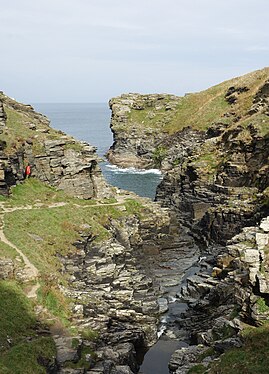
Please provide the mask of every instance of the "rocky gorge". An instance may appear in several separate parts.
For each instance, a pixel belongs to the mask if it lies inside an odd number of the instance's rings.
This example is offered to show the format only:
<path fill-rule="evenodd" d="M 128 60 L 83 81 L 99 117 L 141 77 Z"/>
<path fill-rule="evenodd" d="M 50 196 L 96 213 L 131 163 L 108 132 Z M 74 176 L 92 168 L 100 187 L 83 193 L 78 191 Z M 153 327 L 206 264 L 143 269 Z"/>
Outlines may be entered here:
<path fill-rule="evenodd" d="M 30 363 L 39 362 L 34 372 L 67 373 L 136 373 L 139 368 L 139 356 L 157 340 L 160 314 L 167 310 L 169 290 L 174 289 L 170 296 L 175 298 L 183 272 L 191 263 L 196 249 L 192 239 L 185 235 L 181 238 L 176 216 L 158 204 L 126 192 L 117 191 L 106 184 L 100 172 L 94 147 L 89 146 L 51 128 L 46 117 L 35 112 L 32 107 L 20 104 L 2 94 L 1 178 L 1 248 L 0 276 L 3 287 L 10 286 L 14 281 L 27 290 L 26 295 L 37 300 L 34 310 L 35 317 L 42 328 L 37 327 L 21 338 L 20 344 L 28 346 L 29 339 L 37 348 L 45 335 L 54 347 L 51 354 L 39 353 Z M 3 328 L 1 355 L 9 357 L 5 365 L 1 362 L 0 369 L 10 373 L 9 364 L 13 363 L 12 352 L 17 349 L 15 338 Z M 31 179 L 25 179 L 24 169 L 29 163 L 31 167 Z M 188 241 L 193 249 L 188 254 L 185 249 Z M 177 251 L 187 255 L 184 261 L 177 255 Z"/>
<path fill-rule="evenodd" d="M 265 228 L 268 213 L 268 68 L 226 82 L 200 93 L 189 94 L 182 98 L 171 97 L 167 95 L 124 95 L 110 101 L 112 112 L 111 128 L 115 136 L 113 145 L 108 154 L 110 161 L 120 165 L 133 165 L 146 168 L 158 165 L 165 172 L 163 180 L 157 189 L 156 200 L 174 211 L 181 226 L 186 228 L 201 250 L 200 261 L 196 264 L 195 273 L 185 278 L 178 296 L 188 303 L 190 309 L 177 318 L 180 329 L 188 332 L 190 347 L 184 347 L 173 353 L 169 367 L 171 372 L 183 373 L 192 372 L 224 372 L 214 362 L 220 354 L 235 347 L 242 347 L 244 341 L 243 334 L 245 325 L 258 326 L 261 320 L 267 321 L 268 299 L 264 287 L 266 275 L 267 232 Z M 235 372 L 241 366 L 234 361 Z M 252 372 L 264 372 L 252 368 Z M 127 140 L 121 137 L 127 133 Z"/>
<path fill-rule="evenodd" d="M 184 96 L 126 94 L 109 102 L 112 112 L 111 127 L 115 141 L 108 153 L 109 160 L 119 166 L 143 168 L 159 167 L 165 175 L 157 190 L 155 203 L 110 187 L 103 181 L 94 148 L 51 129 L 45 117 L 34 112 L 32 108 L 18 103 L 2 94 L 0 112 L 1 150 L 1 194 L 11 197 L 3 197 L 1 219 L 3 233 L 25 252 L 38 269 L 41 285 L 34 313 L 44 326 L 35 330 L 35 340 L 44 335 L 52 337 L 55 350 L 48 355 L 38 353 L 39 372 L 75 374 L 84 373 L 125 374 L 138 373 L 143 354 L 162 335 L 163 341 L 175 342 L 177 346 L 169 361 L 170 373 L 235 373 L 239 372 L 264 373 L 260 362 L 266 361 L 266 356 L 260 346 L 256 352 L 255 339 L 262 340 L 269 312 L 268 291 L 269 208 L 268 201 L 268 136 L 269 70 L 266 68 L 220 84 L 205 91 Z M 0 278 L 6 280 L 15 279 L 30 288 L 22 260 L 9 249 L 1 247 Z M 9 336 L 1 336 L 2 355 L 16 348 Z M 22 183 L 24 167 L 30 163 L 34 178 Z M 30 197 L 25 201 L 20 200 L 20 188 Z M 248 344 L 256 357 L 249 359 Z M 29 334 L 22 338 L 23 342 L 31 340 Z M 44 221 L 50 230 L 44 230 Z"/>

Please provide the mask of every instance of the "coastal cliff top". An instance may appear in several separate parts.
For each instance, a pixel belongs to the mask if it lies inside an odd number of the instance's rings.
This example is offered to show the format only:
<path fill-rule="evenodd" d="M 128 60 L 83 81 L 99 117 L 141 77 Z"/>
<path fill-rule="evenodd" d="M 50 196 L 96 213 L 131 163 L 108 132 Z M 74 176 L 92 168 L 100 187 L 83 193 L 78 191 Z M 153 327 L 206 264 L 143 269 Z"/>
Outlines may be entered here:
<path fill-rule="evenodd" d="M 114 115 L 115 119 L 125 116 L 127 121 L 112 121 L 113 129 L 121 129 L 126 131 L 130 128 L 142 128 L 161 131 L 165 133 L 173 134 L 188 126 L 198 130 L 206 130 L 213 124 L 221 122 L 226 125 L 231 125 L 236 122 L 244 125 L 246 120 L 250 118 L 256 123 L 264 120 L 268 123 L 268 118 L 267 113 L 263 110 L 265 105 L 264 98 L 269 88 L 269 67 L 223 82 L 206 90 L 196 93 L 190 93 L 182 97 L 166 94 L 152 94 L 142 95 L 134 93 L 130 94 L 124 94 L 110 100 L 110 106 Z"/>
<path fill-rule="evenodd" d="M 0 120 L 1 140 L 6 143 L 4 146 L 6 154 L 12 154 L 28 144 L 32 146 L 34 154 L 40 154 L 44 152 L 44 146 L 45 142 L 56 141 L 63 141 L 69 144 L 70 148 L 73 143 L 73 149 L 82 150 L 84 144 L 61 131 L 55 129 L 50 126 L 50 120 L 44 115 L 35 111 L 33 107 L 30 105 L 20 103 L 4 94 L 3 92 L 0 92 L 0 108 L 3 110 L 0 114 Z"/>

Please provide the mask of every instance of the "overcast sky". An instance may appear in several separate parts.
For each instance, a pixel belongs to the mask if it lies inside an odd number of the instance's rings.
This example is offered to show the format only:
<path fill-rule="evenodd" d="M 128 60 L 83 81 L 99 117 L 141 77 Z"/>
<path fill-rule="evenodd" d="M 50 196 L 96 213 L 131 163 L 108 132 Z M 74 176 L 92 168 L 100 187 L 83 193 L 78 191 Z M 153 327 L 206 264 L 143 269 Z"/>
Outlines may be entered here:
<path fill-rule="evenodd" d="M 20 0 L 0 0 L 0 90 L 22 102 L 105 102 L 111 97 L 127 92 L 156 93 L 171 93 L 182 95 L 186 92 L 198 91 L 225 80 L 269 65 L 269 31 L 268 26 L 269 0 Z"/>

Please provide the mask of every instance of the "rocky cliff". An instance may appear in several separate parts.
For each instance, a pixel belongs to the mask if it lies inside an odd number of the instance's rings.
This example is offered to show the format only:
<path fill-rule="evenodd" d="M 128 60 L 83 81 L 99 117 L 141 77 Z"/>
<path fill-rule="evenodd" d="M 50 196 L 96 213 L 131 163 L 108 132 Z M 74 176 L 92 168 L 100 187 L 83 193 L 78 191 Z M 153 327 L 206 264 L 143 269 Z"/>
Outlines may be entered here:
<path fill-rule="evenodd" d="M 31 167 L 33 177 L 36 177 L 42 181 L 65 191 L 71 195 L 89 199 L 89 198 L 111 196 L 111 190 L 106 184 L 102 176 L 98 163 L 98 158 L 95 152 L 96 150 L 93 146 L 80 142 L 65 134 L 50 127 L 48 119 L 43 115 L 35 112 L 31 106 L 21 104 L 1 93 L 0 98 L 0 130 L 1 134 L 0 149 L 0 194 L 8 194 L 10 186 L 14 185 L 24 179 L 24 175 L 25 167 L 29 164 Z"/>
<path fill-rule="evenodd" d="M 13 189 L 11 197 L 2 199 L 1 205 L 0 250 L 0 285 L 13 279 L 23 284 L 24 289 L 31 290 L 36 278 L 29 269 L 29 264 L 36 266 L 39 281 L 38 298 L 35 304 L 36 319 L 42 323 L 42 328 L 36 332 L 36 340 L 42 339 L 44 334 L 54 342 L 55 347 L 53 353 L 36 354 L 41 366 L 46 367 L 49 373 L 75 374 L 88 372 L 95 373 L 131 374 L 138 371 L 139 358 L 146 348 L 156 341 L 160 314 L 168 308 L 163 299 L 171 283 L 178 286 L 180 282 L 178 263 L 184 269 L 191 264 L 193 252 L 182 262 L 181 256 L 175 257 L 176 249 L 179 245 L 179 230 L 174 216 L 169 214 L 168 210 L 147 199 L 140 199 L 135 196 L 119 194 L 115 200 L 84 201 L 70 197 L 30 177 L 29 180 Z M 0 369 L 3 362 L 3 355 L 9 356 L 18 344 L 27 344 L 28 336 L 22 336 L 8 344 L 9 338 L 4 327 L 4 337 L 0 335 L 1 343 L 5 344 L 4 354 L 0 349 Z M 27 254 L 27 259 L 19 256 L 19 247 Z M 168 265 L 177 260 L 177 266 Z"/>
<path fill-rule="evenodd" d="M 109 104 L 112 111 L 111 124 L 111 128 L 114 140 L 113 144 L 107 155 L 110 162 L 117 165 L 125 167 L 132 166 L 139 168 L 149 168 L 158 165 L 162 156 L 162 147 L 160 146 L 166 134 L 164 127 L 171 119 L 181 99 L 173 95 L 151 95 L 125 94 L 121 96 L 110 100 Z"/>
<path fill-rule="evenodd" d="M 170 370 L 176 373 L 188 373 L 194 365 L 193 372 L 234 373 L 242 366 L 233 358 L 235 371 L 231 371 L 231 363 L 222 371 L 221 367 L 226 365 L 224 355 L 220 364 L 209 364 L 227 350 L 237 348 L 249 357 L 246 353 L 259 335 L 259 330 L 250 334 L 250 338 L 245 338 L 245 327 L 258 325 L 268 320 L 267 263 L 268 236 L 267 217 L 269 213 L 268 187 L 269 147 L 269 119 L 268 114 L 269 92 L 269 69 L 266 68 L 220 84 L 205 91 L 178 98 L 165 95 L 127 95 L 111 100 L 112 116 L 111 126 L 114 134 L 114 143 L 108 155 L 109 159 L 116 164 L 125 166 L 148 167 L 157 166 L 163 170 L 164 178 L 157 190 L 156 200 L 174 211 L 182 225 L 186 227 L 199 245 L 202 252 L 200 260 L 194 267 L 194 275 L 185 277 L 180 296 L 188 302 L 189 310 L 177 320 L 181 329 L 189 331 L 190 347 L 180 349 L 171 357 Z M 260 367 L 251 364 L 251 373 L 262 372 Z M 174 105 L 167 105 L 171 99 Z"/>
<path fill-rule="evenodd" d="M 206 243 L 211 240 L 223 243 L 237 233 L 246 223 L 254 224 L 267 210 L 268 194 L 268 130 L 269 126 L 268 107 L 268 91 L 269 69 L 266 68 L 223 83 L 202 92 L 188 95 L 181 98 L 169 95 L 141 95 L 135 94 L 123 95 L 110 101 L 112 112 L 111 126 L 114 136 L 114 143 L 108 154 L 109 160 L 121 166 L 151 167 L 156 166 L 167 171 L 157 191 L 157 199 L 167 206 L 173 206 L 177 211 L 182 222 L 186 225 Z"/>
<path fill-rule="evenodd" d="M 268 216 L 268 155 L 268 121 L 269 69 L 264 69 L 221 84 L 203 92 L 179 98 L 172 95 L 124 95 L 111 101 L 114 143 L 108 155 L 110 160 L 121 166 L 159 167 L 166 172 L 157 192 L 158 204 L 119 193 L 111 200 L 85 201 L 68 196 L 31 178 L 23 184 L 18 184 L 10 198 L 2 197 L 0 234 L 14 248 L 21 248 L 37 271 L 40 279 L 38 301 L 35 312 L 40 320 L 53 321 L 52 326 L 24 333 L 18 344 L 28 344 L 29 335 L 35 334 L 35 342 L 45 334 L 52 336 L 56 347 L 45 354 L 36 353 L 37 362 L 50 373 L 78 374 L 87 372 L 109 374 L 137 373 L 140 352 L 156 340 L 160 314 L 174 310 L 169 303 L 172 299 L 175 308 L 167 326 L 166 339 L 183 340 L 184 346 L 173 354 L 170 363 L 170 371 L 174 373 L 237 373 L 243 365 L 235 361 L 238 351 L 247 358 L 255 339 L 251 332 L 249 339 L 244 336 L 246 328 L 258 326 L 268 319 L 268 243 L 269 239 Z M 8 187 L 22 180 L 25 164 L 31 163 L 34 176 L 50 185 L 63 189 L 66 193 L 88 199 L 109 192 L 100 175 L 94 149 L 50 128 L 45 117 L 35 113 L 31 107 L 19 104 L 1 94 L 0 124 L 1 128 L 2 194 L 7 193 Z M 0 263 L 0 277 L 5 280 L 14 277 L 32 290 L 24 260 L 3 247 Z M 18 342 L 0 334 L 5 349 L 4 354 L 0 352 L 0 369 L 6 354 L 10 354 Z M 219 370 L 226 365 L 225 355 L 219 356 L 231 349 L 238 349 L 225 372 Z M 266 356 L 257 350 L 256 356 L 263 362 Z M 251 373 L 258 373 L 260 369 L 252 365 Z M 197 259 L 198 249 L 195 241 L 199 245 L 201 257 Z M 248 361 L 253 365 L 253 355 Z"/>

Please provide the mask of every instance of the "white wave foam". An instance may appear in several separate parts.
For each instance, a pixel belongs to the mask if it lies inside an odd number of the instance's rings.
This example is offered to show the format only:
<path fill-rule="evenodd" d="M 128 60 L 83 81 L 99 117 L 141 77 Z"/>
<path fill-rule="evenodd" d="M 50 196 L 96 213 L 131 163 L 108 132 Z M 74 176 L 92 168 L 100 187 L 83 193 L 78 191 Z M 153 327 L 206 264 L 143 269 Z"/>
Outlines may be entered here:
<path fill-rule="evenodd" d="M 160 320 L 160 321 L 162 324 L 166 324 L 167 322 L 167 316 L 162 316 Z"/>
<path fill-rule="evenodd" d="M 157 335 L 158 339 L 161 337 L 166 330 L 167 327 L 165 325 L 161 325 L 161 326 L 158 332 L 157 331 Z"/>
<path fill-rule="evenodd" d="M 115 165 L 107 164 L 106 166 L 107 168 L 112 170 L 113 171 L 117 174 L 121 174 L 125 173 L 132 174 L 142 174 L 140 175 L 147 174 L 151 174 L 162 175 L 161 171 L 158 169 L 137 169 L 133 167 L 127 168 L 122 168 L 118 167 Z"/>
<path fill-rule="evenodd" d="M 176 302 L 177 298 L 172 296 L 169 296 L 168 299 L 169 304 Z"/>

